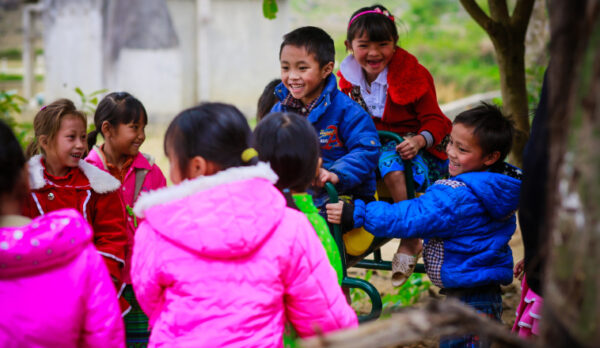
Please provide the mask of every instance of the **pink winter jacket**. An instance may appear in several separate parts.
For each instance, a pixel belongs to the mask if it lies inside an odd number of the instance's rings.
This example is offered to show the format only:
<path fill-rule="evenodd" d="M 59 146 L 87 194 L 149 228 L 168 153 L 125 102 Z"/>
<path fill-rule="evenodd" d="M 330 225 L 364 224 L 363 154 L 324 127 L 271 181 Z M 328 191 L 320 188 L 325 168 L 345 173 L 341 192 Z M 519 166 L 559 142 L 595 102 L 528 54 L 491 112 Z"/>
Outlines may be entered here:
<path fill-rule="evenodd" d="M 154 163 L 154 159 L 150 156 L 138 152 L 125 176 L 125 178 L 120 187 L 119 192 L 124 208 L 128 206 L 133 208 L 134 204 L 138 197 L 134 197 L 136 182 L 136 172 L 140 170 L 145 170 L 147 171 L 139 193 L 145 192 L 161 188 L 166 186 L 166 180 L 160 168 Z M 131 258 L 133 247 L 134 235 L 136 228 L 134 224 L 134 219 L 125 209 L 124 213 L 127 219 L 127 233 L 128 239 L 122 278 L 125 283 L 131 284 L 130 272 Z M 103 157 L 95 146 L 90 151 L 85 160 L 97 167 L 108 172 L 108 168 Z"/>
<path fill-rule="evenodd" d="M 357 318 L 338 285 L 336 275 L 316 234 L 304 214 L 286 207 L 285 200 L 272 183 L 278 179 L 267 164 L 261 163 L 256 166 L 232 168 L 207 177 L 201 177 L 141 196 L 134 209 L 135 213 L 146 218 L 136 232 L 131 274 L 136 295 L 143 310 L 149 315 L 152 328 L 149 346 L 198 347 L 237 346 L 242 347 L 281 347 L 285 321 L 290 321 L 301 337 L 313 335 L 316 329 L 325 332 L 357 326 Z"/>
<path fill-rule="evenodd" d="M 92 232 L 88 224 L 78 212 L 70 208 L 48 213 L 33 220 L 29 224 L 18 227 L 0 227 L 0 347 L 124 347 L 124 330 L 115 289 L 102 258 L 92 244 Z"/>

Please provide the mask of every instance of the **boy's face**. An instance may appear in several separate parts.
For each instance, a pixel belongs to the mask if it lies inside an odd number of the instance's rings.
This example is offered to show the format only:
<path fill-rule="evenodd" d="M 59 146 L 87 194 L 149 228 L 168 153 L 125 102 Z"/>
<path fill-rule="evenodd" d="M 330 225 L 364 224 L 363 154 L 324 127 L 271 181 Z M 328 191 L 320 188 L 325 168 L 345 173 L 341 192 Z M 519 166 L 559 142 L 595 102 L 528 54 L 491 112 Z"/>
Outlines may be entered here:
<path fill-rule="evenodd" d="M 320 67 L 313 54 L 309 54 L 304 47 L 299 47 L 291 45 L 285 45 L 282 50 L 280 55 L 281 77 L 282 81 L 294 98 L 301 100 L 305 106 L 320 96 L 324 86 L 326 77 L 330 74 L 333 68 L 333 62 L 329 62 L 325 66 Z"/>
<path fill-rule="evenodd" d="M 481 171 L 486 169 L 498 160 L 500 153 L 496 151 L 490 154 L 484 155 L 478 140 L 473 133 L 474 128 L 458 123 L 454 124 L 450 136 L 450 140 L 447 146 L 446 151 L 448 155 L 449 163 L 449 174 L 453 177 L 463 173 L 477 171 Z"/>

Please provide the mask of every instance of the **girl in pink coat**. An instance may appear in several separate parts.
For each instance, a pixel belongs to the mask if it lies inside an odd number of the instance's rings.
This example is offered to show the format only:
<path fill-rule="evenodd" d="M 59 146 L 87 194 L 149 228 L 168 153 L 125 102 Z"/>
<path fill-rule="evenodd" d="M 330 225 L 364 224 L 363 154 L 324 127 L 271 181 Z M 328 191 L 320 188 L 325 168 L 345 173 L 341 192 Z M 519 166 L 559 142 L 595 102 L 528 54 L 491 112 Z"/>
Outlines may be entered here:
<path fill-rule="evenodd" d="M 94 115 L 95 130 L 88 134 L 88 145 L 90 149 L 86 161 L 109 173 L 119 180 L 121 184 L 119 194 L 126 209 L 124 213 L 127 217 L 127 247 L 125 251 L 125 264 L 122 274 L 122 278 L 126 285 L 123 292 L 123 296 L 131 306 L 124 318 L 125 324 L 127 344 L 142 347 L 146 345 L 149 337 L 148 326 L 148 319 L 137 302 L 131 285 L 130 268 L 134 237 L 138 222 L 132 211 L 135 202 L 141 192 L 145 192 L 166 186 L 166 179 L 152 157 L 139 151 L 140 147 L 145 139 L 145 128 L 148 120 L 144 106 L 140 101 L 127 92 L 114 92 L 109 94 L 100 101 Z M 96 139 L 98 134 L 102 135 L 105 143 L 100 146 L 96 146 Z"/>
<path fill-rule="evenodd" d="M 256 151 L 248 147 L 251 132 L 244 116 L 232 105 L 207 103 L 181 112 L 170 124 L 165 136 L 165 151 L 170 161 L 170 177 L 175 186 L 141 195 L 133 211 L 145 219 L 136 232 L 131 274 L 136 295 L 142 307 L 149 317 L 152 328 L 149 346 L 204 347 L 230 346 L 249 347 L 281 347 L 285 320 L 289 321 L 301 337 L 312 336 L 316 331 L 326 332 L 357 326 L 357 317 L 347 302 L 337 281 L 336 275 L 318 238 L 304 214 L 286 207 L 285 199 L 273 184 L 278 178 L 266 163 L 256 163 Z"/>
<path fill-rule="evenodd" d="M 124 347 L 124 337 L 123 326 L 115 289 L 104 262 L 92 243 L 92 231 L 86 221 L 76 210 L 68 209 L 53 211 L 32 220 L 20 215 L 22 203 L 28 195 L 27 174 L 24 157 L 19 144 L 7 125 L 0 121 L 0 307 L 2 311 L 0 318 L 0 347 Z"/>

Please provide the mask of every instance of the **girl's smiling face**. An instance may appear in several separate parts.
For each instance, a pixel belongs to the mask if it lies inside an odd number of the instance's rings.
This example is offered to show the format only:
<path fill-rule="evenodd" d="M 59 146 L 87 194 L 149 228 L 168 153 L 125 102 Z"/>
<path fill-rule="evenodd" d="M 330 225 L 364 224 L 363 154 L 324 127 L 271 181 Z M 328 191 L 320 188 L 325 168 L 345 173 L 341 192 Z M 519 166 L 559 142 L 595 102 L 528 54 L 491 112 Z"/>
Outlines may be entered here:
<path fill-rule="evenodd" d="M 60 122 L 60 127 L 54 139 L 50 139 L 46 136 L 41 136 L 40 141 L 40 146 L 44 149 L 46 169 L 53 175 L 58 176 L 64 176 L 68 172 L 69 168 L 76 167 L 87 151 L 87 146 L 86 139 L 87 137 L 85 124 L 81 118 L 73 115 L 65 115 Z"/>
<path fill-rule="evenodd" d="M 371 84 L 390 62 L 395 51 L 394 41 L 390 40 L 384 41 L 370 41 L 370 40 L 365 31 L 359 37 L 355 37 L 350 43 L 346 42 L 346 45 L 362 68 L 365 74 L 366 80 Z"/>
<path fill-rule="evenodd" d="M 123 156 L 136 156 L 139 152 L 140 147 L 145 140 L 145 127 L 146 125 L 141 117 L 137 123 L 133 121 L 127 124 L 121 123 L 116 127 L 112 129 L 110 136 L 106 138 L 106 142 L 110 142 L 110 148 L 114 150 L 117 153 Z"/>

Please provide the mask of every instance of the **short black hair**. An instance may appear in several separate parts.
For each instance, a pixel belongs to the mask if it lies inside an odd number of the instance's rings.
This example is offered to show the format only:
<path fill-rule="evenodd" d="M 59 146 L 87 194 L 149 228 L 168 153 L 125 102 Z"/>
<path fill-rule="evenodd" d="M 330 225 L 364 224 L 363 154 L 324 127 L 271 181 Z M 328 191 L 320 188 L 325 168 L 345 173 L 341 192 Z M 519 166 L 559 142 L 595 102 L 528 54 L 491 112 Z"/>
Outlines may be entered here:
<path fill-rule="evenodd" d="M 346 40 L 351 44 L 352 41 L 364 33 L 366 33 L 370 41 L 378 42 L 391 40 L 395 43 L 397 42 L 399 37 L 395 19 L 384 6 L 378 4 L 376 5 L 361 8 L 353 13 L 350 17 Z M 377 11 L 381 13 L 369 12 L 371 13 L 365 13 L 357 17 L 357 15 L 367 11 Z"/>
<path fill-rule="evenodd" d="M 494 105 L 483 102 L 478 106 L 463 112 L 455 117 L 453 124 L 461 124 L 465 126 L 473 128 L 473 134 L 481 147 L 484 155 L 490 154 L 496 151 L 500 151 L 500 156 L 498 160 L 495 164 L 503 162 L 511 149 L 514 135 L 514 128 L 512 122 L 504 116 L 500 108 Z"/>
<path fill-rule="evenodd" d="M 275 88 L 283 81 L 278 78 L 270 81 L 265 87 L 261 95 L 258 100 L 257 107 L 257 112 L 256 117 L 258 122 L 267 115 L 271 110 L 274 105 L 278 102 L 278 98 L 275 94 Z"/>
<path fill-rule="evenodd" d="M 190 159 L 200 156 L 219 165 L 221 170 L 233 167 L 255 164 L 257 160 L 243 162 L 241 154 L 250 146 L 251 136 L 251 130 L 245 117 L 235 106 L 228 104 L 207 102 L 185 110 L 180 113 L 172 120 L 167 129 L 164 140 L 164 148 L 165 154 L 173 156 L 177 159 L 177 164 L 181 173 L 187 171 Z M 174 152 L 170 155 L 168 151 Z"/>
<path fill-rule="evenodd" d="M 0 119 L 0 195 L 9 194 L 15 189 L 20 179 L 21 173 L 26 162 L 23 150 L 16 137 L 9 126 Z"/>
<path fill-rule="evenodd" d="M 288 189 L 298 192 L 302 192 L 306 190 L 315 177 L 319 159 L 320 149 L 318 137 L 313 126 L 306 118 L 294 113 L 284 113 L 278 112 L 267 115 L 263 120 L 259 122 L 254 132 L 254 147 L 258 151 L 260 160 L 270 163 L 271 167 L 279 177 L 276 187 L 281 190 Z"/>
<path fill-rule="evenodd" d="M 335 49 L 333 40 L 323 29 L 312 26 L 306 26 L 304 27 L 298 28 L 284 35 L 282 43 L 280 47 L 279 57 L 280 59 L 283 48 L 287 45 L 289 45 L 305 49 L 308 54 L 313 54 L 318 62 L 321 68 L 330 62 L 335 62 Z"/>

